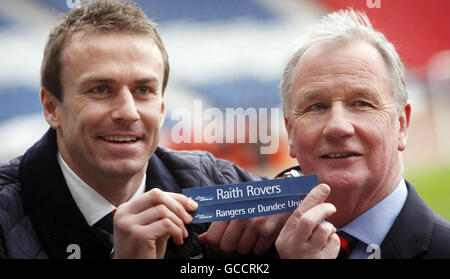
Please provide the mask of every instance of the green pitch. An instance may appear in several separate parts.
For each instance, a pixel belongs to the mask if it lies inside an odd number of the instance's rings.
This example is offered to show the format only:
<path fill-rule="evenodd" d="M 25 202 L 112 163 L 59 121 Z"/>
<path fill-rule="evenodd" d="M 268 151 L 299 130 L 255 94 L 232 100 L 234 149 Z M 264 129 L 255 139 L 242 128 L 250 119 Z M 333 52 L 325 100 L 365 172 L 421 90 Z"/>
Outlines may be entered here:
<path fill-rule="evenodd" d="M 419 170 L 406 170 L 404 177 L 414 185 L 420 195 L 431 208 L 448 220 L 450 220 L 450 165 L 435 165 L 437 166 L 432 166 Z"/>

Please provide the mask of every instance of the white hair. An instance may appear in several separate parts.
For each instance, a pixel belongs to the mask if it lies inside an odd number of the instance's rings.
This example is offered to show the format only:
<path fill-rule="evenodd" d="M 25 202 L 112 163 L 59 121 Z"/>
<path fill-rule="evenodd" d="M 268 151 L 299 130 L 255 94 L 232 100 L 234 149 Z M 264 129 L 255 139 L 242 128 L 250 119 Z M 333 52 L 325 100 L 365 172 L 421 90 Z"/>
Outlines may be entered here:
<path fill-rule="evenodd" d="M 364 41 L 375 47 L 381 55 L 386 64 L 393 93 L 399 109 L 403 108 L 407 103 L 407 93 L 405 84 L 404 69 L 403 65 L 393 45 L 387 40 L 383 34 L 374 29 L 365 13 L 361 12 L 356 12 L 352 9 L 335 11 L 325 16 L 316 24 L 311 27 L 306 38 L 292 55 L 284 70 L 280 84 L 283 109 L 283 113 L 287 118 L 289 115 L 289 97 L 291 84 L 295 71 L 297 63 L 307 50 L 314 46 L 325 43 L 330 45 L 339 46 L 344 46 L 356 41 Z"/>

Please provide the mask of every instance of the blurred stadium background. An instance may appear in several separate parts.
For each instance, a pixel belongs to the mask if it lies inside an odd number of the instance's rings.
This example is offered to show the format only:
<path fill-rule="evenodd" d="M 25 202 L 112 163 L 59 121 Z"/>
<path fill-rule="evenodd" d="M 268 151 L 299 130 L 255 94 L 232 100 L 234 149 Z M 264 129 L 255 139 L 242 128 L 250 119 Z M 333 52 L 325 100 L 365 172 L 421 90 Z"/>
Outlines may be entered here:
<path fill-rule="evenodd" d="M 406 171 L 405 175 L 416 187 L 428 204 L 446 218 L 450 220 L 450 124 L 450 0 L 440 0 L 254 0 L 138 0 L 139 5 L 160 25 L 158 29 L 169 53 L 171 73 L 166 94 L 167 117 L 162 135 L 161 145 L 175 149 L 199 149 L 208 150 L 218 157 L 230 160 L 244 168 L 270 177 L 287 167 L 294 165 L 295 161 L 288 156 L 286 135 L 281 115 L 278 131 L 270 131 L 279 134 L 279 148 L 276 154 L 260 154 L 261 143 L 208 144 L 204 143 L 178 144 L 171 141 L 170 132 L 177 120 L 172 118 L 171 112 L 176 108 L 193 109 L 193 100 L 202 100 L 203 108 L 214 107 L 221 109 L 230 108 L 271 108 L 280 107 L 279 82 L 282 70 L 295 43 L 303 33 L 306 26 L 327 12 L 348 7 L 366 11 L 374 26 L 385 34 L 395 45 L 406 66 L 408 90 L 413 109 L 408 146 L 404 153 Z M 39 98 L 39 75 L 43 49 L 50 29 L 57 22 L 59 14 L 68 11 L 74 0 L 0 0 L 0 163 L 23 153 L 49 128 L 43 118 Z"/>

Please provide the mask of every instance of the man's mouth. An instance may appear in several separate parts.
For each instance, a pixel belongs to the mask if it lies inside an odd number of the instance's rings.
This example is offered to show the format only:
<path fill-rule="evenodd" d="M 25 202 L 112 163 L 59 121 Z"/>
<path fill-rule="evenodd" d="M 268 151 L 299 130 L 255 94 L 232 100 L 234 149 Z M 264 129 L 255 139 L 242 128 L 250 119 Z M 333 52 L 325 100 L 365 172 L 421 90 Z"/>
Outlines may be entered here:
<path fill-rule="evenodd" d="M 346 158 L 354 156 L 361 156 L 361 154 L 349 152 L 347 153 L 331 153 L 320 156 L 321 158 L 328 159 L 345 158 Z"/>
<path fill-rule="evenodd" d="M 140 140 L 140 138 L 135 136 L 117 136 L 113 135 L 115 136 L 101 136 L 100 138 L 105 141 L 115 143 L 133 143 L 139 140 Z"/>

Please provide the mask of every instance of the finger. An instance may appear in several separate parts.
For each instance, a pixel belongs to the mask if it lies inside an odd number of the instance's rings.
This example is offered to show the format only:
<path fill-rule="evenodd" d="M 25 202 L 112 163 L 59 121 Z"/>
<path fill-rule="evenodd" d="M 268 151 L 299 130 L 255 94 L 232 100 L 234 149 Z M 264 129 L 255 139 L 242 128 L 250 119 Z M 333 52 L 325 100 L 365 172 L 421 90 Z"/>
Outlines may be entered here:
<path fill-rule="evenodd" d="M 252 252 L 252 248 L 254 249 L 257 242 L 261 237 L 258 233 L 257 229 L 253 226 L 250 226 L 246 227 L 241 236 L 237 245 L 237 249 L 236 250 L 239 254 L 244 255 L 250 253 L 251 250 Z"/>
<path fill-rule="evenodd" d="M 336 209 L 334 205 L 330 203 L 322 203 L 313 207 L 303 214 L 300 220 L 297 225 L 297 232 L 301 235 L 306 235 L 310 236 L 315 228 L 318 226 L 319 222 L 327 218 L 335 213 Z"/>
<path fill-rule="evenodd" d="M 301 212 L 305 212 L 317 205 L 324 202 L 328 196 L 331 190 L 329 186 L 325 184 L 319 184 L 311 190 L 308 194 L 302 201 L 299 205 L 298 208 L 299 208 Z"/>
<path fill-rule="evenodd" d="M 290 216 L 293 212 L 284 212 L 286 213 L 281 213 L 264 217 L 265 221 L 257 226 L 258 228 L 258 238 L 253 250 L 256 255 L 261 255 L 268 251 L 271 246 L 272 246 L 279 235 L 281 230 L 286 222 L 286 221 Z"/>
<path fill-rule="evenodd" d="M 235 251 L 239 242 L 239 240 L 244 229 L 245 225 L 248 220 L 244 219 L 240 219 L 236 220 L 230 221 L 223 234 L 218 245 L 220 249 L 226 252 L 230 252 Z"/>
<path fill-rule="evenodd" d="M 182 233 L 179 227 L 172 223 L 169 219 L 165 218 L 146 226 L 135 225 L 129 231 L 124 234 L 120 232 L 114 234 L 114 244 L 116 252 L 115 257 L 120 258 L 163 258 L 169 235 L 173 238 L 175 243 L 181 245 L 183 242 Z"/>
<path fill-rule="evenodd" d="M 190 198 L 178 193 L 167 192 L 170 196 L 179 202 L 185 209 L 189 211 L 193 211 L 197 209 L 199 204 Z"/>
<path fill-rule="evenodd" d="M 293 212 L 286 222 L 285 226 L 283 228 L 280 233 L 283 237 L 289 237 L 288 233 L 289 234 L 295 232 L 296 228 L 300 221 L 304 213 L 313 207 L 323 202 L 328 196 L 331 190 L 329 186 L 325 184 L 319 184 L 310 191 L 309 193 L 302 201 L 299 205 Z M 307 234 L 303 240 L 306 240 L 309 236 Z"/>
<path fill-rule="evenodd" d="M 209 244 L 207 234 L 207 232 L 205 232 L 203 233 L 199 235 L 198 234 L 198 238 L 199 242 L 205 244 Z"/>
<path fill-rule="evenodd" d="M 336 233 L 332 233 L 334 234 L 331 234 L 328 240 L 327 245 L 323 248 L 322 252 L 325 256 L 327 258 L 337 258 L 340 248 L 340 240 L 337 234 Z"/>
<path fill-rule="evenodd" d="M 254 244 L 253 253 L 256 255 L 262 255 L 268 251 L 270 247 L 274 244 L 274 240 L 276 239 L 268 239 L 263 237 L 259 237 L 255 245 Z"/>
<path fill-rule="evenodd" d="M 311 249 L 314 251 L 318 252 L 320 251 L 327 245 L 331 235 L 336 232 L 336 229 L 331 223 L 327 222 L 322 222 L 317 226 L 313 232 L 309 241 Z"/>
<path fill-rule="evenodd" d="M 175 202 L 171 197 L 166 194 L 168 193 L 161 190 L 162 189 L 154 188 L 146 192 L 133 201 L 127 203 L 128 204 L 127 209 L 131 214 L 135 214 L 145 210 L 150 207 L 163 203 L 169 204 Z"/>
<path fill-rule="evenodd" d="M 296 220 L 296 224 L 292 231 L 297 241 L 302 242 L 306 242 L 310 238 L 313 231 L 320 221 L 330 216 L 336 212 L 336 208 L 332 204 L 328 203 L 321 203 L 311 208 L 306 212 L 300 215 L 302 216 Z M 295 211 L 299 210 L 297 208 Z"/>
<path fill-rule="evenodd" d="M 290 216 L 291 212 L 287 212 L 274 215 L 259 217 L 248 219 L 250 224 L 245 226 L 244 232 L 242 234 L 237 247 L 237 252 L 241 254 L 246 254 L 253 250 L 253 253 L 257 255 L 261 255 L 265 253 L 274 243 L 287 218 Z"/>
<path fill-rule="evenodd" d="M 137 214 L 132 216 L 134 224 L 147 225 L 155 222 L 161 219 L 166 218 L 170 219 L 173 223 L 177 225 L 183 232 L 183 236 L 186 237 L 189 235 L 184 225 L 183 221 L 163 204 L 159 204 L 159 205 L 149 208 Z"/>
<path fill-rule="evenodd" d="M 199 240 L 202 242 L 214 247 L 218 247 L 223 234 L 224 234 L 226 228 L 227 228 L 229 221 L 220 221 L 216 222 L 212 222 L 210 226 L 207 231 L 199 236 Z"/>
<path fill-rule="evenodd" d="M 169 219 L 168 218 L 164 218 L 145 226 L 139 226 L 136 233 L 134 237 L 142 241 L 147 241 L 145 242 L 149 243 L 153 241 L 157 242 L 156 241 L 167 236 L 168 235 L 172 237 L 175 244 L 179 245 L 183 245 L 183 233 L 179 226 L 178 226 Z"/>
<path fill-rule="evenodd" d="M 172 197 L 174 197 L 174 193 L 164 192 L 157 188 L 155 188 L 145 193 L 135 200 L 129 203 L 129 210 L 131 214 L 136 214 L 149 208 L 160 204 L 164 204 L 168 209 L 176 214 L 180 218 L 187 223 L 191 221 L 192 217 L 186 211 L 182 204 Z M 186 204 L 188 199 L 188 198 L 183 196 L 186 200 Z M 179 196 L 176 198 L 180 198 Z"/>
<path fill-rule="evenodd" d="M 167 244 L 168 238 L 169 240 L 169 235 L 167 235 L 164 237 L 159 238 L 156 242 L 156 258 L 159 259 L 163 259 L 165 255 Z"/>

